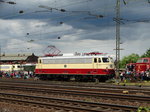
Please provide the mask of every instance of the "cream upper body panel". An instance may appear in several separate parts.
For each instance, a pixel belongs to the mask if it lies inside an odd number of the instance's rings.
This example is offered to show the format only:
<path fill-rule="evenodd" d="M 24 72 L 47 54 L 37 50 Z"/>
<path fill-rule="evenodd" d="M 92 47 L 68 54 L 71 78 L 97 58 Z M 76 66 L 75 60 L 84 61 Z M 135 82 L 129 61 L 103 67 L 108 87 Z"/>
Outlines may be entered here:
<path fill-rule="evenodd" d="M 43 57 L 38 59 L 38 63 L 36 67 L 36 69 L 41 69 L 39 68 L 46 69 L 50 68 L 53 69 L 66 69 L 64 68 L 73 69 L 97 69 L 99 68 L 104 69 L 108 68 L 106 69 L 113 69 L 114 67 L 114 63 L 112 59 L 112 58 L 104 56 L 79 56 L 69 57 L 65 57 L 61 56 L 63 57 Z"/>

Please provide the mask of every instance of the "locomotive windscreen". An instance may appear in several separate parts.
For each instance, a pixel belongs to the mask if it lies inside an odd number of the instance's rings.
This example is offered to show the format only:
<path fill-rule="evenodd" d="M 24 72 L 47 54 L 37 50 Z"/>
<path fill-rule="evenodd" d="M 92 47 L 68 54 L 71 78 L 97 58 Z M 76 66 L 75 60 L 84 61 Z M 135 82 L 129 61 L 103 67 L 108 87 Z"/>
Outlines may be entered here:
<path fill-rule="evenodd" d="M 107 58 L 102 58 L 103 62 L 105 63 L 109 62 L 109 59 Z"/>

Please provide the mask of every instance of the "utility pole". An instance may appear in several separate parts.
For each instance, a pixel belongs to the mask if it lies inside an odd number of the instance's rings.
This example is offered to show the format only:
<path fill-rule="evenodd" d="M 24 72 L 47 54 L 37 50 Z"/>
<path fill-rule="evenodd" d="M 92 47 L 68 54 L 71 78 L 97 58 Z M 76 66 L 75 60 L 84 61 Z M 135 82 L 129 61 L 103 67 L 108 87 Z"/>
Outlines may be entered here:
<path fill-rule="evenodd" d="M 116 3 L 116 50 L 115 48 L 116 52 L 116 76 L 118 77 L 119 76 L 119 72 L 120 66 L 119 68 L 120 56 L 120 0 L 117 0 Z"/>

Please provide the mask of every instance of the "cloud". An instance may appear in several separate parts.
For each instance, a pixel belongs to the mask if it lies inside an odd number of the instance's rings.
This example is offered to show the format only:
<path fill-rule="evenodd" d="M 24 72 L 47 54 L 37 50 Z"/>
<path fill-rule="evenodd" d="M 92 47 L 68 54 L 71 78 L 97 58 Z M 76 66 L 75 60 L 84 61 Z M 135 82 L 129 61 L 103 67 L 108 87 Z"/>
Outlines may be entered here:
<path fill-rule="evenodd" d="M 42 54 L 44 49 L 49 45 L 54 45 L 59 48 L 63 52 L 85 52 L 98 51 L 102 52 L 115 54 L 115 51 L 112 49 L 115 49 L 115 21 L 112 20 L 115 16 L 115 1 L 109 0 L 73 0 L 34 0 L 15 0 L 17 4 L 15 5 L 4 4 L 0 4 L 2 10 L 0 10 L 0 23 L 1 25 L 0 30 L 0 34 L 1 44 L 3 52 L 17 52 L 21 50 L 25 52 L 34 52 L 37 54 Z M 132 53 L 137 53 L 141 54 L 147 50 L 150 47 L 148 43 L 149 39 L 150 31 L 149 33 L 150 26 L 150 22 L 137 22 L 132 20 L 150 19 L 148 13 L 149 15 L 149 4 L 144 0 L 142 1 L 130 1 L 125 5 L 121 3 L 121 18 L 123 18 L 122 22 L 125 24 L 121 24 L 121 42 L 123 42 L 122 47 L 126 50 L 120 51 L 122 52 L 121 57 Z M 39 5 L 43 5 L 54 8 L 52 11 L 46 12 L 35 12 L 38 11 L 42 11 L 47 10 L 43 8 L 39 8 Z M 98 18 L 97 15 L 104 15 L 104 18 Z M 19 14 L 20 9 L 24 11 L 24 14 Z M 61 12 L 60 9 L 64 9 L 68 12 Z M 79 11 L 77 12 L 71 12 L 73 11 Z M 91 14 L 90 16 L 89 11 Z"/>
<path fill-rule="evenodd" d="M 150 38 L 146 38 L 148 39 L 142 39 L 141 41 L 141 39 L 130 41 L 132 40 L 129 40 L 125 42 L 121 45 L 121 48 L 125 49 L 121 51 L 122 58 L 124 56 L 126 56 L 132 54 L 130 53 L 135 53 L 141 55 L 145 53 L 147 49 L 148 50 L 150 47 L 150 43 L 149 45 L 150 39 Z"/>
<path fill-rule="evenodd" d="M 139 22 L 141 23 L 129 24 L 128 24 L 124 26 L 122 26 L 121 30 L 122 38 L 124 41 L 131 40 L 131 41 L 140 40 L 148 39 L 149 37 L 150 32 L 147 30 L 150 29 L 150 23 L 145 23 Z"/>

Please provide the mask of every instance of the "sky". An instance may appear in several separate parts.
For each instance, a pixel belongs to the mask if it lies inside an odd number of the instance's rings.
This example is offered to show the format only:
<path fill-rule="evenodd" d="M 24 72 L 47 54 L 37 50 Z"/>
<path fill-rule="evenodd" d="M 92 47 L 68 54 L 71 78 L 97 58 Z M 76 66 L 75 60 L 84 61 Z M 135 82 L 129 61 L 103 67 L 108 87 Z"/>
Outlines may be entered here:
<path fill-rule="evenodd" d="M 107 53 L 111 55 L 115 55 L 116 39 L 116 10 L 116 0 L 0 0 L 0 39 L 1 53 L 9 54 L 12 53 L 34 53 L 37 55 L 42 55 L 53 52 L 53 50 L 47 46 L 54 46 L 62 52 L 60 53 L 73 53 L 77 52 L 84 53 L 97 51 L 103 53 Z M 121 43 L 120 45 L 123 50 L 120 51 L 121 57 L 122 58 L 131 54 L 134 53 L 141 55 L 146 52 L 146 50 L 150 48 L 150 5 L 149 0 L 121 0 L 120 16 L 121 14 L 120 31 L 120 35 Z M 16 4 L 11 4 L 12 1 Z"/>

